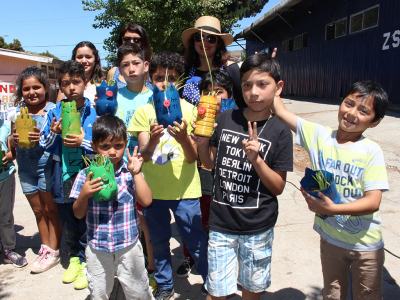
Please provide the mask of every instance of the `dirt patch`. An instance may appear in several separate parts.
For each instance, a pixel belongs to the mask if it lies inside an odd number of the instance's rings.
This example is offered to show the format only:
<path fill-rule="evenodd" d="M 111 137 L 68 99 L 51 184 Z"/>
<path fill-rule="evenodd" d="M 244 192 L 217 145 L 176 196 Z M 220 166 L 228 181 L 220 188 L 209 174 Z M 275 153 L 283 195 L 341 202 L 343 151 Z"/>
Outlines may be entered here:
<path fill-rule="evenodd" d="M 303 174 L 304 174 L 305 168 L 308 167 L 310 168 L 311 166 L 309 156 L 307 152 L 301 147 L 295 144 L 294 145 L 293 151 L 293 155 L 294 167 L 295 171 L 299 172 Z"/>

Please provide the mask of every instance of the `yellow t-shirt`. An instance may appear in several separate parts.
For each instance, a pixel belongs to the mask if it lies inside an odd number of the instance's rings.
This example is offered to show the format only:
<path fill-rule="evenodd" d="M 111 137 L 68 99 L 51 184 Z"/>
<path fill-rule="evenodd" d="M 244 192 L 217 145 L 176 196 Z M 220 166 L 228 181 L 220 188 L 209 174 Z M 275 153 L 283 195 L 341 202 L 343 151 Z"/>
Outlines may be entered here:
<path fill-rule="evenodd" d="M 201 197 L 201 190 L 200 179 L 197 168 L 197 162 L 189 163 L 185 160 L 183 150 L 180 144 L 165 131 L 165 132 L 155 150 L 151 160 L 143 164 L 142 170 L 147 182 L 153 193 L 153 199 L 170 200 L 191 199 Z M 135 112 L 128 129 L 128 132 L 136 136 L 138 132 L 150 132 L 150 124 L 157 123 L 156 114 L 153 102 L 140 106 Z M 190 124 L 197 118 L 197 110 L 193 105 L 181 99 L 182 116 L 188 123 L 187 131 L 189 136 L 193 129 Z"/>

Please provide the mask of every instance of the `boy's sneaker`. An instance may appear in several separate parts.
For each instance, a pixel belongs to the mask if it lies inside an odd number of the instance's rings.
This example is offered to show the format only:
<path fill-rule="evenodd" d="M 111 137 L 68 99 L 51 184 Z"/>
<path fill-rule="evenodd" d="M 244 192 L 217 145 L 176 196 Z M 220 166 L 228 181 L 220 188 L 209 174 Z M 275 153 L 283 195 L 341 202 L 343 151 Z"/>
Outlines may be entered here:
<path fill-rule="evenodd" d="M 13 250 L 5 250 L 4 253 L 4 263 L 13 264 L 14 267 L 20 268 L 26 266 L 28 263 L 25 257 L 23 257 L 17 253 Z"/>
<path fill-rule="evenodd" d="M 154 292 L 157 287 L 157 283 L 154 277 L 154 270 L 152 273 L 148 273 L 149 282 L 149 286 L 151 287 L 152 292 Z"/>
<path fill-rule="evenodd" d="M 88 285 L 88 281 L 86 277 L 86 263 L 84 262 L 83 261 L 80 265 L 80 269 L 78 274 L 75 280 L 74 287 L 76 290 L 80 290 L 86 288 Z"/>
<path fill-rule="evenodd" d="M 192 269 L 195 265 L 195 263 L 193 259 L 188 259 L 190 258 L 186 257 L 185 260 L 181 261 L 181 265 L 178 268 L 176 272 L 177 276 L 180 277 L 186 277 L 190 274 Z"/>
<path fill-rule="evenodd" d="M 163 290 L 159 287 L 157 287 L 153 294 L 155 300 L 167 300 L 172 298 L 174 294 L 174 289 L 168 290 Z"/>
<path fill-rule="evenodd" d="M 62 278 L 63 283 L 70 283 L 74 281 L 75 281 L 76 277 L 77 277 L 80 270 L 80 266 L 81 266 L 80 262 L 79 257 L 72 257 L 71 256 L 69 265 Z"/>
<path fill-rule="evenodd" d="M 34 273 L 41 273 L 46 271 L 55 266 L 59 263 L 60 259 L 60 255 L 59 250 L 54 250 L 46 246 L 45 247 L 41 256 L 41 258 L 36 264 L 32 266 L 31 272 Z"/>

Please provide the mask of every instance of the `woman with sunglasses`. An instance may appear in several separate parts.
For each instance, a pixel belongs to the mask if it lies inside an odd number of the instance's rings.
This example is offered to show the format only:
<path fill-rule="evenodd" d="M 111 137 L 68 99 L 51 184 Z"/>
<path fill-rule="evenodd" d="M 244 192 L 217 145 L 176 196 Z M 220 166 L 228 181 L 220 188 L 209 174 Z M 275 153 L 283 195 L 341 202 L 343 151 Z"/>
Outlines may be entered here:
<path fill-rule="evenodd" d="M 152 55 L 149 39 L 147 33 L 144 28 L 139 25 L 135 24 L 130 24 L 123 27 L 118 38 L 117 43 L 118 48 L 125 43 L 134 43 L 138 45 L 144 52 L 146 61 L 150 62 Z M 118 67 L 113 67 L 108 71 L 107 78 L 107 82 L 111 78 L 116 81 L 119 88 L 126 86 L 126 82 L 120 73 Z"/>
<path fill-rule="evenodd" d="M 207 56 L 210 68 L 215 70 L 224 68 L 229 74 L 233 82 L 233 94 L 237 107 L 245 107 L 246 105 L 243 98 L 240 79 L 239 66 L 235 63 L 230 61 L 226 47 L 233 42 L 233 36 L 228 33 L 221 33 L 221 29 L 220 22 L 217 18 L 209 16 L 203 16 L 196 20 L 194 27 L 185 30 L 182 34 L 182 41 L 185 47 L 185 77 L 189 77 L 186 82 L 186 85 L 183 91 L 183 98 L 192 104 L 196 104 L 200 98 L 198 83 L 203 75 L 208 72 Z"/>

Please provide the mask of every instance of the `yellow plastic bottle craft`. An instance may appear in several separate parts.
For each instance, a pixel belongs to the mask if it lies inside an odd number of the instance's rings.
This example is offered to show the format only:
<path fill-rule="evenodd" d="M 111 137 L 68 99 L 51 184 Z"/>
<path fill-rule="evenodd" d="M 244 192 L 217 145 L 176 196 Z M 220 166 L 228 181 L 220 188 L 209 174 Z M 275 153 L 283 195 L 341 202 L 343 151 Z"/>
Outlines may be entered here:
<path fill-rule="evenodd" d="M 37 142 L 31 142 L 28 137 L 30 131 L 31 132 L 35 132 L 33 128 L 37 125 L 36 120 L 33 120 L 31 116 L 30 117 L 28 108 L 21 107 L 20 109 L 20 113 L 17 118 L 16 121 L 16 128 L 17 132 L 19 135 L 19 140 L 18 144 L 20 148 L 25 148 L 29 149 L 35 147 L 36 143 Z"/>
<path fill-rule="evenodd" d="M 65 139 L 67 134 L 80 135 L 81 133 L 81 129 L 80 131 L 81 125 L 80 114 L 77 110 L 76 106 L 76 102 L 74 100 L 70 102 L 66 102 L 62 101 L 61 106 L 61 114 L 62 122 L 61 120 L 62 132 L 62 138 Z"/>
<path fill-rule="evenodd" d="M 205 96 L 202 94 L 199 102 L 197 119 L 196 122 L 196 127 L 194 131 L 195 135 L 206 137 L 211 137 L 215 120 L 216 115 L 217 101 L 216 93 L 212 93 L 212 95 Z"/>

